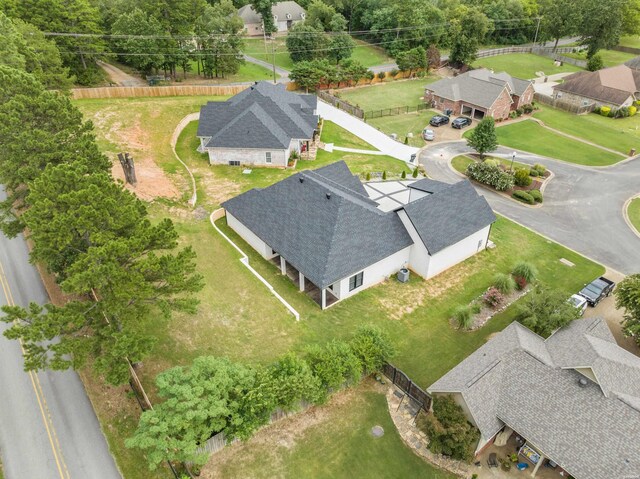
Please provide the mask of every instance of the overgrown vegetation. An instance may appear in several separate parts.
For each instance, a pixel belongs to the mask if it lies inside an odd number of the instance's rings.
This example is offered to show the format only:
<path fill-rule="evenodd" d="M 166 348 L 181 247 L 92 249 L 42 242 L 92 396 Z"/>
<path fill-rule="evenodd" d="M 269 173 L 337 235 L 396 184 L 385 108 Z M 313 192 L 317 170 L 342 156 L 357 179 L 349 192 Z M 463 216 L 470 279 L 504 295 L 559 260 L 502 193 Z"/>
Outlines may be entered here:
<path fill-rule="evenodd" d="M 532 292 L 528 294 L 525 300 L 518 305 L 517 320 L 536 333 L 545 338 L 549 336 L 556 330 L 566 325 L 572 321 L 580 317 L 580 312 L 573 304 L 568 301 L 565 293 L 561 291 L 555 290 L 536 284 Z"/>
<path fill-rule="evenodd" d="M 615 292 L 616 302 L 616 308 L 624 308 L 625 312 L 624 317 L 624 331 L 625 335 L 635 338 L 636 343 L 640 345 L 640 274 L 634 274 L 627 277 L 617 285 Z"/>

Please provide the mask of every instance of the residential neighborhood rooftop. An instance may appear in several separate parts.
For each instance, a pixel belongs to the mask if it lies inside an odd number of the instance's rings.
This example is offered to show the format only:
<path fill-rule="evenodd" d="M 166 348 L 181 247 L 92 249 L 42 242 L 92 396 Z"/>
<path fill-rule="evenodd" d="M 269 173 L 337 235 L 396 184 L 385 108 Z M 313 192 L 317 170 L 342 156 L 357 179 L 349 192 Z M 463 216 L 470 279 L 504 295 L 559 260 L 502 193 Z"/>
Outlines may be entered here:
<path fill-rule="evenodd" d="M 245 148 L 288 148 L 293 139 L 311 139 L 319 121 L 316 112 L 318 98 L 314 95 L 304 95 L 287 91 L 284 85 L 261 81 L 237 94 L 225 102 L 209 102 L 201 108 L 197 136 L 209 139 L 204 147 Z"/>
<path fill-rule="evenodd" d="M 461 393 L 472 417 L 482 435 L 482 441 L 487 441 L 506 425 L 510 427 L 576 478 L 600 479 L 621 477 L 640 468 L 640 359 L 617 345 L 605 321 L 599 318 L 589 318 L 574 321 L 545 340 L 517 322 L 510 325 L 428 388 L 431 393 Z"/>
<path fill-rule="evenodd" d="M 624 64 L 602 69 L 594 72 L 581 71 L 565 77 L 563 83 L 554 86 L 554 91 L 565 92 L 609 103 L 622 105 L 626 101 L 640 89 L 640 71 L 638 67 L 640 59 L 636 58 Z"/>
<path fill-rule="evenodd" d="M 299 4 L 294 1 L 284 1 L 282 2 L 274 3 L 272 7 L 272 13 L 275 18 L 282 20 L 290 19 L 297 20 L 303 20 L 305 16 L 305 11 Z M 246 24 L 261 23 L 262 19 L 261 15 L 254 10 L 252 4 L 246 4 L 238 10 L 238 14 Z"/>

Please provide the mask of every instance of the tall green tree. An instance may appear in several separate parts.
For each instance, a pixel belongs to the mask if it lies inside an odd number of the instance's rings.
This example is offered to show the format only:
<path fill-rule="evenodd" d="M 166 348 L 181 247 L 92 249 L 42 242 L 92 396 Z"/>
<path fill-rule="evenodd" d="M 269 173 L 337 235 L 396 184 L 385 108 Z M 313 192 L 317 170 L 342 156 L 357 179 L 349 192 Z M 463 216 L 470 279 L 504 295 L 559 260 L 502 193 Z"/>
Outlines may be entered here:
<path fill-rule="evenodd" d="M 627 277 L 619 283 L 615 291 L 616 303 L 616 308 L 625 310 L 624 317 L 624 329 L 625 335 L 633 337 L 640 346 L 640 274 L 634 274 Z"/>
<path fill-rule="evenodd" d="M 556 290 L 552 290 L 539 284 L 537 284 L 521 305 L 519 305 L 516 319 L 534 332 L 545 338 L 549 336 L 556 330 L 568 324 L 572 321 L 579 318 L 580 314 L 579 310 L 573 306 L 573 304 L 567 301 L 567 296 L 562 291 Z"/>
<path fill-rule="evenodd" d="M 292 26 L 286 39 L 286 45 L 291 58 L 295 62 L 308 60 L 307 61 L 326 56 L 328 47 L 328 40 L 324 33 L 323 29 L 308 23 L 305 21 Z"/>
<path fill-rule="evenodd" d="M 158 20 L 139 9 L 139 7 L 127 12 L 123 13 L 116 19 L 111 28 L 112 34 L 119 37 L 113 38 L 113 47 L 122 62 L 131 66 L 143 73 L 148 74 L 162 67 L 165 62 L 165 53 L 169 52 L 167 48 L 168 44 L 167 40 L 161 37 L 168 35 Z"/>
<path fill-rule="evenodd" d="M 296 83 L 299 87 L 304 88 L 308 93 L 310 89 L 315 90 L 325 77 L 327 69 L 331 67 L 326 59 L 323 60 L 301 61 L 294 64 L 289 76 L 290 79 Z"/>
<path fill-rule="evenodd" d="M 454 64 L 470 64 L 475 60 L 480 45 L 484 42 L 487 35 L 491 30 L 491 24 L 485 14 L 476 7 L 469 7 L 462 5 L 452 10 L 452 16 L 449 21 L 449 30 L 451 41 L 451 48 L 449 58 L 450 62 Z"/>
<path fill-rule="evenodd" d="M 159 464 L 168 458 L 180 461 L 191 461 L 201 464 L 207 460 L 206 455 L 197 454 L 197 448 L 215 433 L 231 431 L 242 423 L 243 419 L 239 414 L 246 394 L 253 386 L 256 372 L 244 366 L 225 359 L 210 357 L 198 357 L 189 368 L 177 367 L 166 371 L 158 375 L 156 381 L 159 396 L 165 400 L 153 409 L 143 413 L 134 436 L 126 441 L 127 447 L 142 449 L 151 469 L 156 469 Z M 233 437 L 232 433 L 226 437 Z"/>
<path fill-rule="evenodd" d="M 321 0 L 312 0 L 307 8 L 306 21 L 315 26 L 321 26 L 326 31 L 331 31 L 331 21 L 333 17 L 337 13 L 334 7 Z"/>
<path fill-rule="evenodd" d="M 189 35 L 193 30 L 193 26 L 197 18 L 203 14 L 207 4 L 206 0 L 139 0 L 141 10 L 153 17 L 161 24 L 163 30 L 168 32 L 172 35 Z"/>
<path fill-rule="evenodd" d="M 95 368 L 111 383 L 118 384 L 127 380 L 129 372 L 124 358 L 129 357 L 132 362 L 141 361 L 151 350 L 155 341 L 150 331 L 165 326 L 173 311 L 195 312 L 197 301 L 192 295 L 202 288 L 202 277 L 195 272 L 195 253 L 189 248 L 177 250 L 177 234 L 169 219 L 152 226 L 143 204 L 120 185 L 113 182 L 107 173 L 93 172 L 91 167 L 85 164 L 72 163 L 48 167 L 37 180 L 33 181 L 28 201 L 32 203 L 24 219 L 36 243 L 34 258 L 45 262 L 56 273 L 63 292 L 79 300 L 71 301 L 62 307 L 31 305 L 27 308 L 3 308 L 7 315 L 3 320 L 14 325 L 5 334 L 12 339 L 21 339 L 25 348 L 25 368 L 30 369 L 62 369 L 82 367 L 91 356 Z M 64 231 L 54 231 L 51 224 L 65 219 Z M 113 217 L 120 214 L 129 215 L 126 219 Z"/>
<path fill-rule="evenodd" d="M 408 71 L 411 77 L 415 70 L 427 69 L 428 65 L 426 52 L 423 46 L 419 46 L 407 51 L 398 53 L 396 60 L 398 67 L 401 71 Z"/>
<path fill-rule="evenodd" d="M 542 17 L 540 27 L 540 37 L 544 39 L 550 39 L 554 40 L 554 52 L 557 47 L 559 40 L 564 37 L 574 34 L 577 30 L 580 20 L 580 12 L 574 0 L 543 0 L 541 3 L 541 11 Z"/>
<path fill-rule="evenodd" d="M 337 63 L 350 58 L 355 47 L 355 42 L 349 34 L 345 32 L 339 32 L 331 35 L 328 47 L 328 56 Z"/>
<path fill-rule="evenodd" d="M 587 57 L 590 58 L 600 50 L 612 47 L 618 44 L 621 35 L 623 31 L 623 12 L 625 4 L 628 0 L 609 0 L 605 2 L 598 0 L 579 0 L 576 5 L 580 12 L 581 16 L 577 31 L 581 38 L 581 43 L 587 47 Z"/>
<path fill-rule="evenodd" d="M 481 158 L 484 158 L 485 153 L 491 152 L 496 150 L 498 146 L 497 136 L 495 129 L 495 122 L 493 118 L 488 116 L 486 117 L 472 130 L 467 139 L 467 145 L 475 150 L 479 154 Z"/>
<path fill-rule="evenodd" d="M 0 11 L 0 62 L 4 65 L 21 70 L 25 70 L 26 65 L 26 61 L 22 52 L 27 48 L 22 37 L 11 20 L 6 15 Z"/>
<path fill-rule="evenodd" d="M 275 2 L 272 0 L 253 0 L 251 4 L 255 12 L 256 12 L 261 16 L 263 24 L 265 34 L 270 35 L 277 32 L 277 27 L 273 16 L 272 7 Z"/>
<path fill-rule="evenodd" d="M 31 75 L 9 68 L 0 66 L 0 98 L 6 98 L 0 105 L 0 182 L 5 186 L 7 197 L 0 205 L 0 229 L 9 236 L 13 236 L 22 231 L 25 226 L 17 213 L 23 212 L 26 206 L 25 199 L 29 192 L 29 184 L 39 176 L 47 165 L 63 164 L 79 158 L 97 170 L 110 168 L 110 162 L 101 154 L 96 145 L 92 123 L 84 121 L 81 113 L 71 102 L 69 98 L 55 92 L 46 91 Z"/>

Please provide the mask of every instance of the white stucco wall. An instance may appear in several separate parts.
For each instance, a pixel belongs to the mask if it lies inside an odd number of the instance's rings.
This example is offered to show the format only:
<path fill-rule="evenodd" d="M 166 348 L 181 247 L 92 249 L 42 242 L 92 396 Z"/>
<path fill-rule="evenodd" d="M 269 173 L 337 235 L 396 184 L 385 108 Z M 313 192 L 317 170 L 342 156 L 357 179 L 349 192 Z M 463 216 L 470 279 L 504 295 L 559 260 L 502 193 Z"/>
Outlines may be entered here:
<path fill-rule="evenodd" d="M 466 259 L 472 256 L 481 250 L 485 249 L 487 244 L 490 229 L 489 225 L 457 243 L 446 248 L 431 256 L 428 274 L 425 278 L 430 278 Z M 480 247 L 478 246 L 481 241 Z"/>
<path fill-rule="evenodd" d="M 229 213 L 227 211 L 226 216 L 228 226 L 230 227 L 262 256 L 266 259 L 270 259 L 277 255 L 272 253 L 272 248 L 263 241 L 243 224 L 239 220 Z"/>
<path fill-rule="evenodd" d="M 399 210 L 398 215 L 410 236 L 414 244 L 410 247 L 409 268 L 421 276 L 427 278 L 429 270 L 430 261 L 431 257 L 420 237 L 404 210 Z"/>
<path fill-rule="evenodd" d="M 334 284 L 333 292 L 341 300 L 347 298 L 383 281 L 393 274 L 399 271 L 403 266 L 407 266 L 409 261 L 409 256 L 411 247 L 407 247 L 368 267 L 363 270 L 363 285 L 349 292 L 349 279 L 360 271 L 356 271 Z"/>
<path fill-rule="evenodd" d="M 213 148 L 206 148 L 209 155 L 210 164 L 223 164 L 228 165 L 230 161 L 240 161 L 240 165 L 247 165 L 283 167 L 287 166 L 289 155 L 289 150 L 251 149 L 214 148 Z M 271 152 L 272 163 L 266 163 L 266 152 Z"/>

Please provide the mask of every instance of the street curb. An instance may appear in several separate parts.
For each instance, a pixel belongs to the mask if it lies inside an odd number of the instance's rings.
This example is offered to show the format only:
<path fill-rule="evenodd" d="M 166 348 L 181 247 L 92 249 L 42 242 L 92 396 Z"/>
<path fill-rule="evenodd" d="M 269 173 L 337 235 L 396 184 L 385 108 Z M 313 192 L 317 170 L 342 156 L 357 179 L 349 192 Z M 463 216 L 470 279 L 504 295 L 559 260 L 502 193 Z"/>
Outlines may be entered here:
<path fill-rule="evenodd" d="M 628 215 L 628 209 L 632 201 L 636 199 L 640 198 L 640 193 L 639 193 L 627 199 L 623 205 L 622 210 L 623 217 L 628 226 L 635 235 L 640 239 L 640 231 L 632 224 Z"/>

